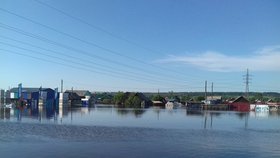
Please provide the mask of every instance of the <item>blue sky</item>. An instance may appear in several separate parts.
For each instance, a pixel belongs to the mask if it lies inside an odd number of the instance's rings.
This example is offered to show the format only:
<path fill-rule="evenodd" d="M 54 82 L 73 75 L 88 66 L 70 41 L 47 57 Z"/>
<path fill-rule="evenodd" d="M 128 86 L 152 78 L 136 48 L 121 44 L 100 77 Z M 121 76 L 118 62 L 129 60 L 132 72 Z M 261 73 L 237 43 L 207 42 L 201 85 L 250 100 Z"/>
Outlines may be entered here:
<path fill-rule="evenodd" d="M 85 0 L 81 1 L 67 0 L 25 0 L 21 1 L 11 0 L 0 0 L 0 88 L 5 89 L 16 86 L 20 83 L 27 87 L 58 87 L 62 78 L 65 84 L 65 89 L 88 89 L 94 91 L 158 91 L 204 91 L 204 81 L 214 82 L 214 91 L 245 91 L 243 76 L 248 68 L 252 77 L 250 91 L 264 92 L 269 91 L 280 92 L 280 17 L 280 1 L 273 0 L 264 1 L 260 0 L 248 1 L 211 0 L 207 1 L 185 0 L 115 0 Z"/>

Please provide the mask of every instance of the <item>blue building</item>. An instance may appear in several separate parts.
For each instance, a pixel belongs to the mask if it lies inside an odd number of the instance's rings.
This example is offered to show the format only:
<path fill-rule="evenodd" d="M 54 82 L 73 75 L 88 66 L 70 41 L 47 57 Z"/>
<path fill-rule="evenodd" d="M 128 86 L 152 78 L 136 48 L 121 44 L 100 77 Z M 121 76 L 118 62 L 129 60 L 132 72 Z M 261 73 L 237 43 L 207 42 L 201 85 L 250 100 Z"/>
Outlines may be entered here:
<path fill-rule="evenodd" d="M 49 105 L 50 104 L 54 104 L 57 96 L 55 90 L 54 90 L 50 88 L 21 88 L 21 92 L 19 95 L 19 88 L 12 88 L 9 93 L 10 93 L 10 98 L 13 103 L 17 103 L 20 99 L 21 100 L 28 106 L 32 105 L 33 106 L 37 106 L 40 100 L 43 104 Z"/>

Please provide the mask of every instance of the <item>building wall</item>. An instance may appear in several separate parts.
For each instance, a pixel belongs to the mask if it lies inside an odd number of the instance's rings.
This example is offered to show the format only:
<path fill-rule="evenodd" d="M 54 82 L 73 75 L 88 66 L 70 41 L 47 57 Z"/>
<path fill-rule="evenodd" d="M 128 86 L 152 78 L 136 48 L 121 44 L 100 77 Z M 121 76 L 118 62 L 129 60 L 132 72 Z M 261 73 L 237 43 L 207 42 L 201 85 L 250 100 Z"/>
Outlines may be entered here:
<path fill-rule="evenodd" d="M 249 103 L 235 102 L 236 103 L 232 103 L 231 106 L 231 110 L 238 111 L 244 111 L 245 112 L 250 111 L 250 104 Z"/>
<path fill-rule="evenodd" d="M 0 105 L 3 105 L 4 103 L 4 99 L 5 93 L 4 95 L 5 91 L 1 89 L 0 92 Z"/>

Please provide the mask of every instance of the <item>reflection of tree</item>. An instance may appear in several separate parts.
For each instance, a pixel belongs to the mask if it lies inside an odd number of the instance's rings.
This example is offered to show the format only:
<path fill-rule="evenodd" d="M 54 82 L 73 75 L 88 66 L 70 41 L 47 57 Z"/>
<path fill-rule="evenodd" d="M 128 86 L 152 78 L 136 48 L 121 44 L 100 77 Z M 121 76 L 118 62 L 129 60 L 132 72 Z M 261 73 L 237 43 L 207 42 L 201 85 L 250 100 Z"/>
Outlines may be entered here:
<path fill-rule="evenodd" d="M 243 112 L 245 113 L 239 112 L 241 113 L 236 113 L 236 114 L 242 121 L 243 117 L 244 119 L 247 114 L 248 116 L 248 113 Z"/>
<path fill-rule="evenodd" d="M 186 110 L 186 115 L 192 115 L 203 116 L 204 112 L 203 114 L 203 111 L 199 110 Z"/>
<path fill-rule="evenodd" d="M 221 114 L 221 112 L 210 112 L 210 115 L 216 116 L 220 116 Z"/>
<path fill-rule="evenodd" d="M 117 108 L 117 113 L 121 115 L 126 115 L 130 112 L 128 111 L 130 110 L 126 109 L 119 108 L 118 110 Z"/>
<path fill-rule="evenodd" d="M 121 115 L 125 115 L 132 114 L 136 116 L 134 117 L 139 117 L 146 112 L 144 111 L 146 110 L 140 109 L 136 109 L 138 108 L 132 109 L 128 109 L 122 108 L 124 109 L 120 108 L 118 110 L 117 108 L 117 113 Z"/>
<path fill-rule="evenodd" d="M 138 117 L 139 117 L 146 112 L 144 111 L 146 110 L 140 109 L 134 109 L 133 111 L 135 116 Z"/>

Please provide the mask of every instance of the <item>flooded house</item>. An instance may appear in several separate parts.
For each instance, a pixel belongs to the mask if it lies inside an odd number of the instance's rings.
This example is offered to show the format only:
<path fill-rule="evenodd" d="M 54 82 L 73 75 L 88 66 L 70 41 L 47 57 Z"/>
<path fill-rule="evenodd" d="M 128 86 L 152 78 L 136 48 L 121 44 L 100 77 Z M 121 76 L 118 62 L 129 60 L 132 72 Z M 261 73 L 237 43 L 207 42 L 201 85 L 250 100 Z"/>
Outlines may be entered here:
<path fill-rule="evenodd" d="M 5 99 L 5 91 L 2 89 L 0 89 L 0 106 L 4 105 Z"/>
<path fill-rule="evenodd" d="M 94 97 L 90 91 L 86 90 L 66 90 L 66 92 L 64 92 L 69 94 L 69 99 L 71 103 L 71 105 L 76 106 L 82 106 L 86 107 L 90 106 L 94 104 Z"/>
<path fill-rule="evenodd" d="M 9 93 L 9 97 L 12 103 L 16 104 L 19 102 L 20 102 L 28 106 L 33 105 L 37 106 L 40 102 L 41 105 L 44 105 L 48 103 L 51 104 L 53 104 L 55 100 L 55 92 L 53 89 L 49 88 L 29 88 L 25 87 L 27 88 L 21 88 L 21 90 L 18 89 L 20 88 L 14 88 L 10 89 Z"/>
<path fill-rule="evenodd" d="M 279 110 L 280 104 L 280 103 L 275 102 L 271 99 L 270 99 L 265 103 L 269 106 L 269 110 L 271 111 L 275 111 Z"/>
<path fill-rule="evenodd" d="M 246 112 L 250 111 L 250 104 L 249 102 L 245 97 L 241 96 L 239 97 L 234 100 L 230 102 L 229 103 L 230 110 L 237 111 L 242 111 Z"/>
<path fill-rule="evenodd" d="M 207 96 L 205 103 L 209 105 L 213 104 L 212 105 L 222 104 L 222 96 Z"/>
<path fill-rule="evenodd" d="M 138 92 L 134 95 L 138 96 L 141 101 L 141 107 L 143 108 L 147 108 L 152 106 L 153 104 L 153 102 L 147 97 L 142 93 Z"/>
<path fill-rule="evenodd" d="M 197 111 L 202 110 L 203 110 L 203 108 L 205 104 L 204 102 L 195 101 L 194 99 L 190 99 L 190 100 L 186 102 L 186 104 L 187 110 L 191 110 L 192 112 L 192 110 L 196 111 L 199 110 Z"/>
<path fill-rule="evenodd" d="M 32 100 L 36 102 L 37 100 L 38 102 L 38 104 L 41 105 L 51 106 L 54 105 L 56 99 L 56 95 L 58 94 L 54 94 L 58 92 L 54 92 L 56 91 L 50 88 L 39 88 L 39 90 L 34 92 L 31 94 Z"/>

